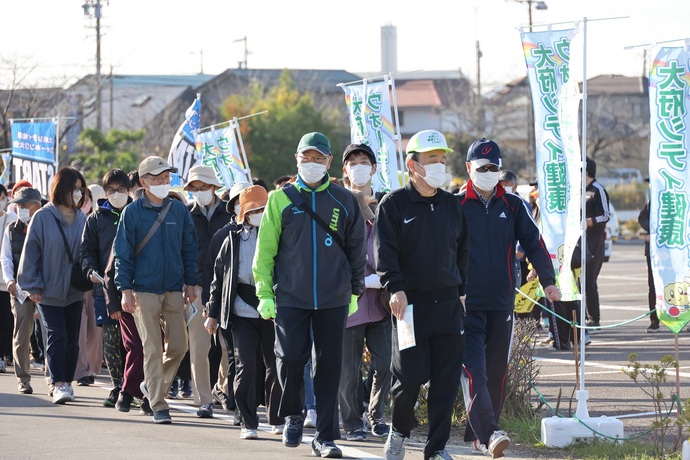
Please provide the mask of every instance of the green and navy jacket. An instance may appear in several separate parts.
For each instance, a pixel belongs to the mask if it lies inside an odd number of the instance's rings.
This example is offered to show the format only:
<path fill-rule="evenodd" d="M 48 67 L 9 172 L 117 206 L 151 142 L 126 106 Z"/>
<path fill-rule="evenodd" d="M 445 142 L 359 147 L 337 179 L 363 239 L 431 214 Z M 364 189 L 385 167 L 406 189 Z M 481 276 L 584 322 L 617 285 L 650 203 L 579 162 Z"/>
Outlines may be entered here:
<path fill-rule="evenodd" d="M 356 197 L 348 190 L 331 182 L 328 174 L 322 184 L 314 190 L 308 187 L 299 176 L 293 185 L 304 199 L 304 206 L 308 206 L 329 225 L 332 231 L 337 233 L 343 241 L 344 249 L 302 209 L 294 206 L 283 189 L 271 191 L 259 229 L 257 248 L 253 264 L 253 273 L 259 299 L 275 299 L 277 307 L 289 307 L 307 309 L 323 309 L 346 306 L 350 303 L 351 294 L 360 295 L 364 290 L 364 273 L 366 260 L 365 225 Z"/>

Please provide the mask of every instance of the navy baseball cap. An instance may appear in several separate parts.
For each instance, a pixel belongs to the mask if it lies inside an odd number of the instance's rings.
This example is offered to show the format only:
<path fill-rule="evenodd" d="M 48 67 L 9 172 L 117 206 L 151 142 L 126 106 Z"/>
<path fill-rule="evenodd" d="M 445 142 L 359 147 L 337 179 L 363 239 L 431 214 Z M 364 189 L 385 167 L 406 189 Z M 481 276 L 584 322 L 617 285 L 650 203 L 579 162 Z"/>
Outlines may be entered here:
<path fill-rule="evenodd" d="M 499 146 L 493 141 L 485 138 L 482 138 L 472 143 L 468 150 L 467 157 L 467 162 L 483 159 L 489 160 L 490 163 L 501 166 L 501 154 Z"/>
<path fill-rule="evenodd" d="M 355 153 L 362 153 L 366 154 L 374 165 L 377 164 L 376 156 L 370 146 L 363 144 L 350 144 L 345 148 L 343 155 L 343 163 L 346 161 L 350 154 Z"/>

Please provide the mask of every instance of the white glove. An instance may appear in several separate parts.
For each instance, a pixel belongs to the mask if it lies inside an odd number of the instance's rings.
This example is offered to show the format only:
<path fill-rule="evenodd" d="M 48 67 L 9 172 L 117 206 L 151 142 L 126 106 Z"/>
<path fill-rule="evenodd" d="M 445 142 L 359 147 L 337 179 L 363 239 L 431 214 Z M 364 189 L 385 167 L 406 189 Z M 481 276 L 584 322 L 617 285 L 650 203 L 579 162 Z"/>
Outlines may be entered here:
<path fill-rule="evenodd" d="M 374 273 L 365 277 L 364 282 L 365 280 L 365 287 L 368 288 L 378 289 L 382 288 L 381 282 L 380 281 L 380 277 L 375 273 Z"/>

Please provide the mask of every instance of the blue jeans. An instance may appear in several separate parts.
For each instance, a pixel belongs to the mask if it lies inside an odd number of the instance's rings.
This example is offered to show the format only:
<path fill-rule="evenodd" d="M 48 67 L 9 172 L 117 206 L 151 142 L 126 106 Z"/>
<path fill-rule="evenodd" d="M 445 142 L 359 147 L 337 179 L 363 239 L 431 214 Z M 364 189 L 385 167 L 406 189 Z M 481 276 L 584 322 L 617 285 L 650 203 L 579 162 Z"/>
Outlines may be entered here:
<path fill-rule="evenodd" d="M 83 301 L 78 301 L 64 307 L 41 304 L 37 304 L 47 335 L 47 346 L 45 352 L 47 367 L 52 383 L 62 382 L 71 383 L 74 377 L 79 353 L 79 334 Z"/>

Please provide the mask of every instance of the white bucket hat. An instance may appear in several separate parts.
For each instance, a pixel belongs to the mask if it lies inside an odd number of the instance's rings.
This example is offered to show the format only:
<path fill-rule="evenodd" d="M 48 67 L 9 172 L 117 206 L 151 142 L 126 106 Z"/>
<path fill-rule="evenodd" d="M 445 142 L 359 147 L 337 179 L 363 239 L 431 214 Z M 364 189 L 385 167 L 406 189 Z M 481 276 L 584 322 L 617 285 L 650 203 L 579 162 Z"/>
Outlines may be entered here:
<path fill-rule="evenodd" d="M 188 188 L 190 183 L 196 180 L 200 181 L 206 184 L 213 185 L 222 188 L 223 186 L 217 178 L 214 170 L 211 166 L 201 165 L 196 165 L 189 170 L 187 181 L 184 187 L 184 191 Z"/>

